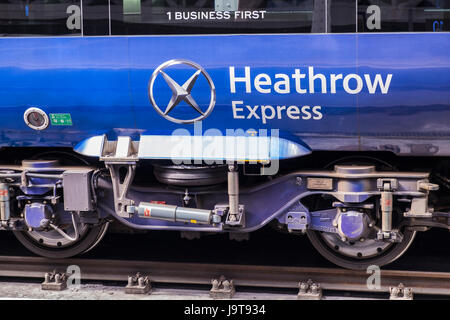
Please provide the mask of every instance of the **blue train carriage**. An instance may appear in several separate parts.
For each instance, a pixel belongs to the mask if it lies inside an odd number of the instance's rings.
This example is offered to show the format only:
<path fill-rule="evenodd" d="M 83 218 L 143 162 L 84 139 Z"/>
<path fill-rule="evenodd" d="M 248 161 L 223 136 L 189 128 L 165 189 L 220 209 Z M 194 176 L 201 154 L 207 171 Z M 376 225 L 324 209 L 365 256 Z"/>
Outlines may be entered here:
<path fill-rule="evenodd" d="M 52 258 L 63 258 L 87 252 L 99 243 L 112 220 L 134 229 L 245 234 L 268 225 L 293 234 L 306 234 L 320 254 L 337 265 L 353 269 L 363 269 L 370 265 L 385 265 L 403 255 L 418 233 L 432 227 L 450 229 L 449 201 L 450 111 L 450 0 L 420 1 L 254 0 L 0 0 L 0 144 L 1 148 L 0 195 L 1 230 L 11 230 L 22 244 L 36 254 Z"/>

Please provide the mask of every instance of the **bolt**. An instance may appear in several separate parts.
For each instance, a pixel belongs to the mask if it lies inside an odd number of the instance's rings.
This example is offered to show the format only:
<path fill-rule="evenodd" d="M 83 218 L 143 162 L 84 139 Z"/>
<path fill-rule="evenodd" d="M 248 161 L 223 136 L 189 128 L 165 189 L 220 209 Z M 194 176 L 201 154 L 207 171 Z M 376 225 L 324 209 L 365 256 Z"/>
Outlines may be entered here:
<path fill-rule="evenodd" d="M 360 242 L 364 242 L 365 240 L 365 238 L 360 238 L 359 240 Z"/>
<path fill-rule="evenodd" d="M 228 280 L 224 280 L 226 281 L 223 281 L 222 286 L 223 284 L 223 289 L 227 291 L 230 290 L 230 282 Z"/>
<path fill-rule="evenodd" d="M 141 287 L 145 286 L 145 278 L 143 277 L 139 277 L 138 281 L 138 285 Z"/>
<path fill-rule="evenodd" d="M 308 287 L 307 283 L 303 282 L 301 282 L 300 285 L 300 293 L 306 293 L 306 292 L 308 288 Z"/>
<path fill-rule="evenodd" d="M 405 288 L 404 291 L 404 297 L 409 298 L 412 296 L 412 290 L 409 288 Z"/>
<path fill-rule="evenodd" d="M 391 292 L 392 295 L 394 296 L 398 296 L 399 292 L 399 289 L 397 288 L 393 288 Z"/>

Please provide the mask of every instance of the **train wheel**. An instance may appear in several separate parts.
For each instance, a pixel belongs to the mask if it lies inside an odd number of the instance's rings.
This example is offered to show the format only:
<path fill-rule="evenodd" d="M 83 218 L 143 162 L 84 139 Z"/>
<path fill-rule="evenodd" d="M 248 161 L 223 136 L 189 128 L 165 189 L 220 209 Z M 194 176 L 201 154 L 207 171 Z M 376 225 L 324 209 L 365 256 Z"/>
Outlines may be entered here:
<path fill-rule="evenodd" d="M 104 223 L 97 226 L 82 225 L 79 229 L 79 237 L 75 240 L 72 241 L 67 239 L 55 230 L 47 231 L 13 231 L 14 234 L 19 241 L 29 250 L 38 255 L 49 258 L 58 259 L 71 257 L 88 251 L 92 249 L 98 244 L 105 233 L 109 223 Z M 65 233 L 74 238 L 75 238 L 74 230 L 72 226 L 63 229 Z"/>
<path fill-rule="evenodd" d="M 373 265 L 382 266 L 393 262 L 405 253 L 415 238 L 416 231 L 404 229 L 403 232 L 403 238 L 402 242 L 396 243 L 380 242 L 373 239 L 367 239 L 363 242 L 343 242 L 337 234 L 328 233 L 308 230 L 307 235 L 313 245 L 323 257 L 335 264 L 348 269 L 359 270 L 366 270 L 368 266 Z"/>
<path fill-rule="evenodd" d="M 70 225 L 61 229 L 71 238 L 78 238 L 75 240 L 69 240 L 55 230 L 41 231 L 15 231 L 13 232 L 17 239 L 29 250 L 38 255 L 50 258 L 66 258 L 88 252 L 94 248 L 103 238 L 108 228 L 109 222 L 104 222 L 98 226 L 81 225 L 78 230 L 79 237 L 75 237 L 74 227 Z M 77 155 L 72 153 L 56 150 L 58 151 L 48 151 L 34 155 L 31 159 L 50 160 L 58 159 L 59 162 L 64 165 L 76 165 L 80 166 L 89 165 L 89 162 Z"/>
<path fill-rule="evenodd" d="M 384 242 L 375 240 L 376 235 L 372 232 L 370 237 L 363 239 L 365 241 L 343 241 L 339 235 L 335 233 L 328 233 L 319 231 L 307 230 L 307 235 L 315 249 L 326 259 L 335 264 L 348 269 L 359 270 L 366 270 L 368 266 L 373 265 L 382 266 L 393 262 L 405 253 L 415 238 L 416 232 L 404 227 L 400 229 L 403 237 L 402 242 Z M 335 165 L 372 165 L 380 169 L 390 171 L 396 169 L 393 165 L 377 158 L 356 156 L 351 156 L 336 160 L 326 166 L 325 169 L 330 169 Z M 401 223 L 401 215 L 398 210 L 394 209 L 394 224 L 400 227 Z M 320 201 L 314 205 L 319 205 Z"/>

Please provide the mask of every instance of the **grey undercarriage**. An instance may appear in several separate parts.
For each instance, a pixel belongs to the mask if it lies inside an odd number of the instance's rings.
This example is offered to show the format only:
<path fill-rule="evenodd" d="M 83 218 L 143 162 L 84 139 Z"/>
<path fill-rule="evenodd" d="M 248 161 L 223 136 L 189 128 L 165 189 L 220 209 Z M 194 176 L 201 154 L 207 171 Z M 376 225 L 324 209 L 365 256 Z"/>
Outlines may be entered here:
<path fill-rule="evenodd" d="M 281 229 L 294 234 L 306 234 L 316 249 L 327 259 L 340 266 L 353 269 L 362 269 L 374 264 L 380 266 L 392 262 L 403 254 L 412 242 L 416 233 L 434 227 L 450 229 L 450 214 L 445 210 L 434 210 L 430 196 L 439 189 L 440 184 L 430 182 L 430 172 L 397 171 L 393 170 L 381 171 L 373 164 L 349 163 L 339 164 L 319 170 L 300 170 L 261 179 L 256 177 L 257 183 L 248 183 L 252 179 L 245 170 L 245 166 L 234 163 L 219 165 L 186 165 L 150 164 L 153 182 L 148 184 L 138 183 L 146 180 L 146 175 L 137 173 L 142 164 L 137 161 L 104 161 L 103 165 L 63 165 L 56 159 L 33 160 L 25 160 L 19 165 L 0 165 L 0 221 L 2 230 L 11 230 L 28 249 L 40 255 L 55 258 L 63 258 L 87 252 L 96 246 L 104 235 L 110 222 L 114 220 L 134 229 L 147 230 L 171 230 L 205 232 L 228 232 L 238 234 L 252 232 L 270 223 L 275 223 Z"/>

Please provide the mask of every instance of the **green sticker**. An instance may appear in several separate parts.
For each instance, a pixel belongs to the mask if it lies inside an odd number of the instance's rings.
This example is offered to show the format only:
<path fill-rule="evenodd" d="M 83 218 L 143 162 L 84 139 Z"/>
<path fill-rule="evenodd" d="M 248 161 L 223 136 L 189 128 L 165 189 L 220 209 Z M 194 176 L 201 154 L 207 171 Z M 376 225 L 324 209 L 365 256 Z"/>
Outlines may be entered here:
<path fill-rule="evenodd" d="M 50 120 L 52 125 L 59 125 L 68 126 L 72 126 L 72 122 L 71 115 L 68 113 L 58 113 L 54 114 L 50 114 Z"/>

